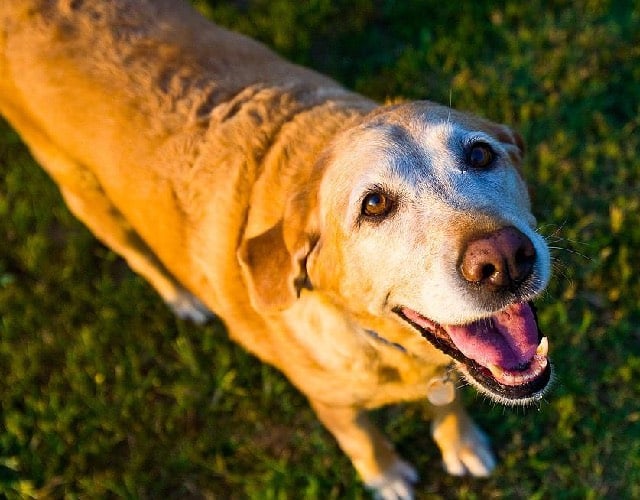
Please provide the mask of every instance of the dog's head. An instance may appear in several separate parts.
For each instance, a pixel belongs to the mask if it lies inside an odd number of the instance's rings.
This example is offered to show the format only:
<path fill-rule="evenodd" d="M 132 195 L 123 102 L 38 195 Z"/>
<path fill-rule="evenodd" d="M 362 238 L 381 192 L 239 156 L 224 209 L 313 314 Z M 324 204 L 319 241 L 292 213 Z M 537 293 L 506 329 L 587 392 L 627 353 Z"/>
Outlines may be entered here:
<path fill-rule="evenodd" d="M 241 259 L 256 304 L 285 306 L 295 299 L 296 287 L 306 282 L 315 289 L 331 296 L 356 317 L 394 316 L 454 359 L 465 377 L 482 391 L 505 404 L 522 404 L 541 398 L 551 377 L 545 338 L 541 337 L 530 301 L 544 289 L 550 276 L 550 255 L 544 240 L 535 230 L 527 189 L 518 168 L 524 150 L 519 136 L 506 127 L 426 102 L 382 108 L 368 116 L 363 122 L 339 135 L 324 155 L 316 189 L 292 201 L 287 218 L 260 237 L 244 242 Z M 287 282 L 275 278 L 288 270 Z M 311 196 L 317 203 L 304 202 Z"/>

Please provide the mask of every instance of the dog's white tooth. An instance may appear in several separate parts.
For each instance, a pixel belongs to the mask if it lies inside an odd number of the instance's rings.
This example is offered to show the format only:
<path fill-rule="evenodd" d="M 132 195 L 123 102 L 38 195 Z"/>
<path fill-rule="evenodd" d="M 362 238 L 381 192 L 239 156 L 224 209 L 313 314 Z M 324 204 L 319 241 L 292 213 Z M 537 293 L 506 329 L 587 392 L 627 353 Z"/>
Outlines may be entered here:
<path fill-rule="evenodd" d="M 545 357 L 548 355 L 549 346 L 548 342 L 548 338 L 546 336 L 541 338 L 541 340 L 537 348 L 536 353 L 536 354 L 540 356 Z"/>
<path fill-rule="evenodd" d="M 486 366 L 491 372 L 494 377 L 495 378 L 499 380 L 503 379 L 505 375 L 505 371 L 500 367 L 494 364 L 490 364 Z"/>
<path fill-rule="evenodd" d="M 541 360 L 540 359 L 538 364 L 539 368 L 539 371 L 540 373 L 547 367 L 548 363 L 548 357 L 544 356 Z"/>

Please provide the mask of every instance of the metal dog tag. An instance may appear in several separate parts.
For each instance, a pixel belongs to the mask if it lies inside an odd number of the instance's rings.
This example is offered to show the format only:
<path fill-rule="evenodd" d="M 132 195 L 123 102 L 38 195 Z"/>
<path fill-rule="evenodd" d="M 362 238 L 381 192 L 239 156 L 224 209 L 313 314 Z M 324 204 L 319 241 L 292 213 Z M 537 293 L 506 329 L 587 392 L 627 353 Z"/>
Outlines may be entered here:
<path fill-rule="evenodd" d="M 455 398 L 455 387 L 452 381 L 447 377 L 435 377 L 427 384 L 427 398 L 433 405 L 442 406 L 451 403 Z"/>

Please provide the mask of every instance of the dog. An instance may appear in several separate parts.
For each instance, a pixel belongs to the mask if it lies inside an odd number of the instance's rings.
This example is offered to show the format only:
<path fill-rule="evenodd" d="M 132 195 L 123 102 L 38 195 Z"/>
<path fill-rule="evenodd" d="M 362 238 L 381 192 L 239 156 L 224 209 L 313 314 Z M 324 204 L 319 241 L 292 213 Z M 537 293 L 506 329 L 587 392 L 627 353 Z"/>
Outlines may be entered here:
<path fill-rule="evenodd" d="M 368 419 L 365 411 L 391 403 L 428 399 L 432 415 L 432 431 L 448 473 L 486 476 L 496 464 L 488 440 L 461 406 L 456 387 L 458 374 L 492 399 L 511 406 L 540 401 L 553 379 L 546 338 L 540 333 L 531 301 L 545 289 L 551 274 L 549 248 L 537 232 L 520 166 L 525 152 L 521 137 L 509 127 L 426 101 L 381 105 L 347 90 L 329 78 L 287 62 L 257 42 L 211 24 L 188 5 L 171 0 L 13 0 L 0 5 L 0 110 L 58 186 L 70 210 L 153 286 L 178 316 L 203 323 L 215 313 L 225 324 L 231 337 L 259 358 L 281 370 L 302 393 L 354 465 L 366 486 L 382 499 L 411 498 L 418 475 Z"/>

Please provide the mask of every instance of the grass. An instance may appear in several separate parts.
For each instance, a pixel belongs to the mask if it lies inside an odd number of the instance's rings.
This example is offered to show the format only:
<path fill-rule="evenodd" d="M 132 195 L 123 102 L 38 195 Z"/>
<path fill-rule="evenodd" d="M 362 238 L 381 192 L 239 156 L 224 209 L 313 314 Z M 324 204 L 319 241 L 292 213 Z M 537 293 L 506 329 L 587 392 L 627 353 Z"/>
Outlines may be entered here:
<path fill-rule="evenodd" d="M 197 2 L 200 9 L 218 22 L 262 40 L 292 60 L 314 67 L 372 98 L 429 98 L 511 124 L 521 132 L 529 147 L 524 173 L 533 188 L 535 212 L 554 249 L 555 277 L 539 305 L 542 328 L 549 337 L 557 375 L 557 385 L 544 404 L 530 409 L 506 409 L 489 403 L 469 389 L 464 396 L 480 424 L 491 434 L 501 465 L 486 481 L 445 476 L 419 404 L 380 410 L 373 415 L 422 474 L 419 498 L 640 498 L 640 186 L 640 12 L 637 2 L 586 0 L 575 2 L 458 2 L 372 0 L 340 1 L 249 0 Z M 37 167 L 15 133 L 0 123 L 0 382 L 0 489 L 6 497 L 125 498 L 367 498 L 349 463 L 312 414 L 305 401 L 277 371 L 263 365 L 228 341 L 220 325 L 197 327 L 175 319 L 150 288 L 68 214 L 53 183 Z"/>

